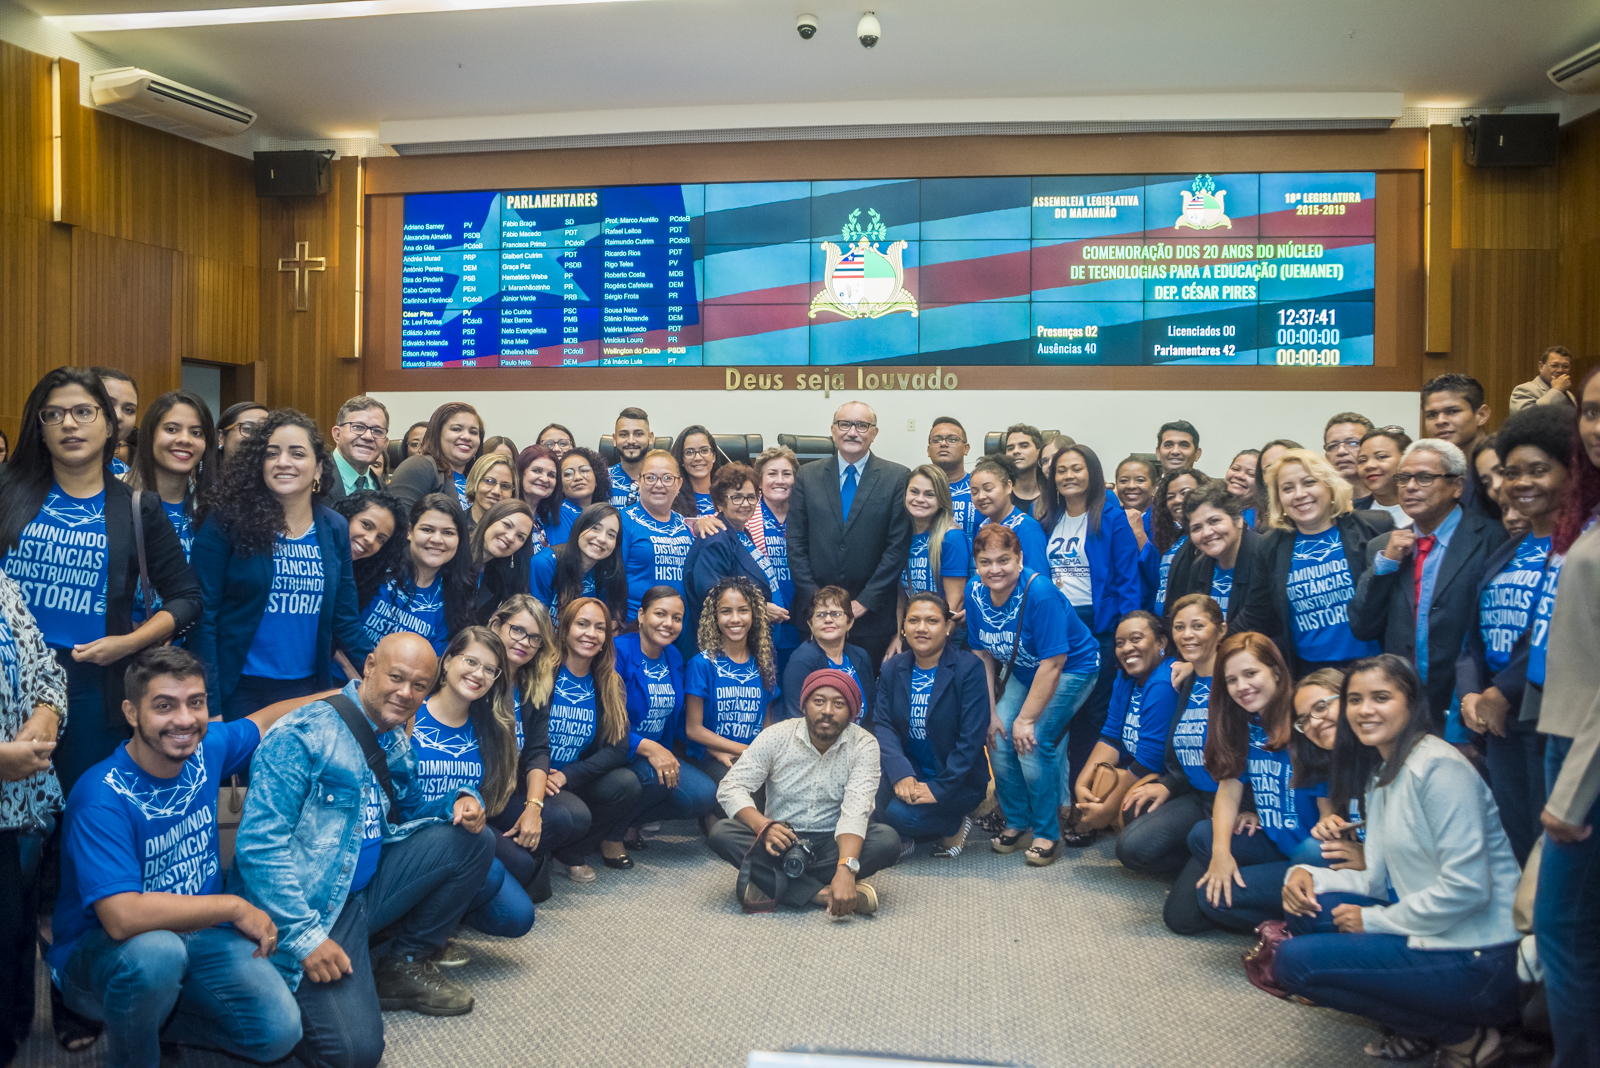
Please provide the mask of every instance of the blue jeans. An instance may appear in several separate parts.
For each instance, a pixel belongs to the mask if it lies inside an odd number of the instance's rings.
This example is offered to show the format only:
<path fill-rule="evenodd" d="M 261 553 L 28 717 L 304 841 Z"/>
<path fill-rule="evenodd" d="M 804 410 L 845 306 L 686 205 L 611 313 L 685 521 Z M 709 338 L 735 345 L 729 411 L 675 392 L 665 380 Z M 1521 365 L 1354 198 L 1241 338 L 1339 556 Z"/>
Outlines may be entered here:
<path fill-rule="evenodd" d="M 78 1014 L 106 1023 L 107 1061 L 115 1068 L 159 1068 L 161 1040 L 223 1051 L 234 1056 L 266 1063 L 286 1058 L 301 1038 L 301 1014 L 279 971 L 267 960 L 252 957 L 257 945 L 230 927 L 213 927 L 186 934 L 155 930 L 118 942 L 99 927 L 83 935 L 58 977 L 67 1005 Z"/>
<path fill-rule="evenodd" d="M 958 832 L 964 817 L 980 804 L 987 794 L 987 787 L 967 786 L 951 791 L 943 800 L 930 804 L 907 804 L 894 795 L 892 784 L 885 781 L 880 784 L 879 799 L 880 818 L 895 829 L 903 839 L 918 841 L 938 837 L 947 837 Z"/>
<path fill-rule="evenodd" d="M 1544 971 L 1547 1001 L 1555 1049 L 1552 1068 L 1600 1068 L 1600 1020 L 1596 1014 L 1600 1001 L 1600 800 L 1585 820 L 1593 830 L 1586 840 L 1566 845 L 1546 839 L 1540 861 L 1534 919 L 1539 961 Z M 1545 754 L 1547 786 L 1553 787 L 1571 747 L 1571 738 L 1549 736 Z"/>
<path fill-rule="evenodd" d="M 521 937 L 530 930 L 535 920 L 535 908 L 527 893 L 519 882 L 508 875 L 507 868 L 497 859 L 492 863 L 483 885 L 470 903 L 463 920 L 466 925 L 483 934 L 511 938 Z"/>
<path fill-rule="evenodd" d="M 1062 796 L 1060 775 L 1059 742 L 1075 712 L 1086 698 L 1095 680 L 1094 674 L 1063 674 L 1033 729 L 1037 745 L 1027 756 L 1017 754 L 1010 732 L 1031 687 L 1013 674 L 998 699 L 996 710 L 1003 729 L 1000 741 L 990 749 L 997 795 L 1010 827 L 1028 829 L 1037 837 L 1052 841 L 1059 839 L 1058 811 Z"/>
<path fill-rule="evenodd" d="M 670 788 L 659 782 L 654 768 L 646 758 L 636 755 L 629 765 L 642 785 L 638 804 L 609 831 L 604 840 L 615 843 L 624 841 L 628 828 L 657 820 L 697 819 L 715 808 L 717 784 L 696 766 L 680 760 L 678 785 Z"/>
<path fill-rule="evenodd" d="M 1192 859 L 1173 887 L 1174 896 L 1182 890 L 1192 894 L 1200 911 L 1216 924 L 1230 929 L 1249 932 L 1262 922 L 1282 918 L 1282 887 L 1290 862 L 1272 840 L 1259 828 L 1254 834 L 1233 834 L 1229 850 L 1239 868 L 1245 886 L 1232 885 L 1232 906 L 1222 899 L 1214 906 L 1207 901 L 1205 889 L 1193 886 L 1210 865 L 1213 853 L 1213 820 L 1207 819 L 1196 824 L 1190 831 L 1188 843 Z M 1297 863 L 1309 863 L 1313 861 L 1302 859 Z M 1320 862 L 1320 847 L 1316 858 Z"/>
<path fill-rule="evenodd" d="M 1443 1043 L 1464 1042 L 1480 1026 L 1503 1026 L 1518 1014 L 1516 960 L 1516 943 L 1462 950 L 1409 949 L 1406 938 L 1398 935 L 1336 933 L 1331 916 L 1333 907 L 1350 900 L 1342 895 L 1320 895 L 1321 912 L 1313 917 L 1288 917 L 1291 938 L 1279 946 L 1274 966 L 1280 986 L 1317 1004 L 1370 1019 L 1405 1036 Z"/>
<path fill-rule="evenodd" d="M 427 825 L 403 840 L 384 844 L 375 874 L 364 889 L 348 896 L 328 935 L 348 956 L 353 972 L 330 983 L 317 983 L 303 977 L 293 997 L 299 1005 L 304 1036 L 294 1052 L 308 1068 L 376 1068 L 384 1053 L 383 1023 L 373 974 L 369 935 L 385 931 L 389 956 L 426 957 L 442 947 L 460 921 L 473 894 L 483 885 L 494 855 L 495 830 L 487 828 L 475 835 L 453 824 Z"/>
<path fill-rule="evenodd" d="M 1504 828 L 1519 865 L 1525 865 L 1535 842 L 1543 831 L 1538 815 L 1546 799 L 1544 764 L 1545 736 L 1538 734 L 1536 723 L 1517 720 L 1513 712 L 1505 724 L 1506 736 L 1501 737 L 1489 732 L 1484 735 L 1491 790 Z"/>

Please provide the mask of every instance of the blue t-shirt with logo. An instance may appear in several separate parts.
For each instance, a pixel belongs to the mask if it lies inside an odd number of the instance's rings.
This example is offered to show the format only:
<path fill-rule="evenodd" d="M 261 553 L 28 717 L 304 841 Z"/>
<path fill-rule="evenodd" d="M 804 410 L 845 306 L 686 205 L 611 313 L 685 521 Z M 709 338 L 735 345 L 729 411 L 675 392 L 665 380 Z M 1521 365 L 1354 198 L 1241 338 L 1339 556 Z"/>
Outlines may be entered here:
<path fill-rule="evenodd" d="M 130 470 L 129 466 L 122 460 L 114 455 L 110 463 L 110 470 L 113 476 L 119 479 L 123 478 L 129 474 Z"/>
<path fill-rule="evenodd" d="M 971 496 L 970 474 L 964 474 L 959 480 L 950 484 L 953 517 L 970 542 L 985 519 L 973 504 Z"/>
<path fill-rule="evenodd" d="M 1165 741 L 1176 706 L 1177 695 L 1169 680 L 1175 659 L 1168 658 L 1156 666 L 1142 683 L 1137 683 L 1124 672 L 1119 671 L 1113 685 L 1109 714 L 1102 733 L 1102 740 L 1118 748 L 1121 753 L 1147 769 L 1158 770 L 1163 766 Z"/>
<path fill-rule="evenodd" d="M 651 659 L 644 654 L 639 634 L 635 632 L 619 636 L 615 642 L 615 667 L 624 684 L 630 723 L 630 750 L 636 751 L 640 741 L 646 739 L 671 747 L 674 736 L 680 733 L 685 690 L 684 669 L 681 653 L 673 646 L 666 646 L 659 658 Z"/>
<path fill-rule="evenodd" d="M 557 554 L 553 550 L 539 553 L 530 561 L 530 594 L 546 606 L 553 617 L 559 616 L 560 607 L 555 584 L 558 561 Z M 591 597 L 596 596 L 596 585 L 593 567 L 583 574 L 581 586 L 583 596 Z"/>
<path fill-rule="evenodd" d="M 1158 583 L 1155 602 L 1155 611 L 1163 614 L 1171 565 L 1177 553 L 1188 541 L 1187 536 L 1181 536 L 1159 559 Z"/>
<path fill-rule="evenodd" d="M 66 495 L 57 484 L 52 486 L 35 518 L 23 528 L 17 547 L 4 557 L 4 571 L 21 586 L 25 599 L 47 645 L 67 649 L 106 637 L 108 545 L 106 531 L 104 489 L 91 497 L 77 498 Z"/>
<path fill-rule="evenodd" d="M 741 664 L 726 656 L 701 652 L 695 655 L 687 665 L 685 693 L 702 698 L 702 726 L 721 737 L 744 744 L 751 743 L 762 728 L 768 707 L 778 696 L 778 686 L 767 688 L 754 657 Z M 689 743 L 688 754 L 698 760 L 706 755 L 704 746 Z"/>
<path fill-rule="evenodd" d="M 400 576 L 393 577 L 376 592 L 362 614 L 361 623 L 366 640 L 373 648 L 384 637 L 391 633 L 408 632 L 417 634 L 428 640 L 436 654 L 442 655 L 449 642 L 443 595 L 443 572 L 436 574 L 432 583 L 424 587 L 416 587 Z"/>
<path fill-rule="evenodd" d="M 1513 555 L 1485 587 L 1480 597 L 1479 624 L 1485 648 L 1486 663 L 1491 672 L 1500 672 L 1509 665 L 1514 647 L 1530 626 L 1545 573 L 1551 545 L 1551 537 L 1537 537 L 1530 533 L 1524 536 Z"/>
<path fill-rule="evenodd" d="M 639 503 L 621 511 L 621 528 L 623 561 L 628 587 L 627 619 L 636 619 L 644 593 L 654 586 L 667 585 L 682 593 L 684 589 L 684 562 L 695 538 L 683 516 L 672 512 L 666 521 L 658 521 Z"/>
<path fill-rule="evenodd" d="M 1000 523 L 1013 530 L 1019 540 L 1022 552 L 1024 567 L 1046 575 L 1050 573 L 1048 549 L 1048 540 L 1042 527 L 1032 516 L 1014 506 L 1011 512 Z"/>
<path fill-rule="evenodd" d="M 262 737 L 254 721 L 245 718 L 231 723 L 211 722 L 202 741 L 174 778 L 156 778 L 137 765 L 124 744 L 78 779 L 65 808 L 60 891 L 54 916 L 55 941 L 46 954 L 52 968 L 63 968 L 79 939 L 100 926 L 94 902 L 122 893 L 169 893 L 195 896 L 221 894 L 223 883 L 217 833 L 218 791 L 223 780 L 247 767 Z"/>
<path fill-rule="evenodd" d="M 550 760 L 552 769 L 559 770 L 577 761 L 595 738 L 598 728 L 598 708 L 592 673 L 581 677 L 575 676 L 563 665 L 559 668 L 552 693 L 549 718 Z"/>
<path fill-rule="evenodd" d="M 1217 782 L 1204 768 L 1204 749 L 1208 726 L 1208 717 L 1212 678 L 1195 676 L 1187 701 L 1174 730 L 1172 739 L 1175 752 L 1191 785 L 1196 789 L 1205 792 L 1216 792 Z"/>
<path fill-rule="evenodd" d="M 780 523 L 763 500 L 760 506 L 766 555 L 777 577 L 779 599 L 777 603 L 787 607 L 794 604 L 794 585 L 788 561 L 786 534 L 786 521 Z M 775 649 L 796 649 L 800 643 L 800 632 L 794 623 L 785 621 L 773 625 L 771 637 Z"/>
<path fill-rule="evenodd" d="M 1219 565 L 1214 565 L 1210 591 L 1210 595 L 1217 603 L 1220 608 L 1226 613 L 1230 601 L 1233 585 L 1235 568 L 1223 568 Z"/>
<path fill-rule="evenodd" d="M 960 578 L 965 580 L 970 573 L 970 547 L 962 528 L 952 527 L 944 535 L 941 541 L 939 573 L 937 577 L 931 573 L 930 532 L 915 534 L 912 540 L 906 566 L 901 577 L 905 587 L 912 592 L 933 592 L 944 596 L 942 578 Z"/>
<path fill-rule="evenodd" d="M 702 494 L 695 491 L 694 498 L 698 516 L 709 516 L 718 514 L 712 496 L 708 493 Z"/>
<path fill-rule="evenodd" d="M 1251 722 L 1249 726 L 1247 773 L 1261 829 L 1286 857 L 1310 835 L 1311 825 L 1303 822 L 1295 791 L 1291 786 L 1293 771 L 1288 748 L 1272 752 L 1266 748 L 1267 734 L 1259 723 Z"/>
<path fill-rule="evenodd" d="M 431 802 L 443 797 L 453 797 L 462 786 L 477 790 L 483 779 L 483 764 L 478 741 L 470 718 L 461 727 L 452 727 L 436 719 L 425 701 L 417 711 L 411 737 L 411 744 L 417 763 L 416 782 L 426 800 Z"/>
<path fill-rule="evenodd" d="M 1377 654 L 1382 650 L 1378 642 L 1357 640 L 1349 629 L 1346 604 L 1354 597 L 1355 583 L 1338 528 L 1334 526 L 1319 534 L 1311 535 L 1297 533 L 1286 587 L 1292 618 L 1292 636 L 1295 650 L 1302 660 L 1314 662 L 1340 662 Z"/>
<path fill-rule="evenodd" d="M 274 679 L 303 679 L 316 674 L 317 634 L 325 586 L 324 566 L 314 524 L 301 538 L 291 539 L 280 534 L 276 536 L 273 555 L 273 581 L 265 612 L 258 627 L 243 668 L 243 675 Z"/>
<path fill-rule="evenodd" d="M 927 719 L 931 695 L 937 673 L 937 668 L 924 669 L 913 665 L 911 681 L 911 696 L 907 736 L 905 743 L 906 753 L 921 776 L 921 781 L 927 782 L 937 778 L 943 769 L 943 764 L 927 736 Z"/>
<path fill-rule="evenodd" d="M 581 510 L 576 504 L 569 500 L 563 500 L 558 513 L 557 522 L 546 530 L 551 547 L 563 545 L 568 541 L 573 527 L 581 514 Z"/>
<path fill-rule="evenodd" d="M 190 559 L 195 533 L 187 505 L 184 501 L 174 504 L 163 501 L 162 508 L 179 539 L 186 562 Z M 136 625 L 146 620 L 148 616 L 161 609 L 161 602 L 158 596 L 153 611 L 147 615 L 143 601 L 145 592 L 141 583 L 136 589 L 132 610 L 132 620 Z"/>
<path fill-rule="evenodd" d="M 1535 607 L 1527 666 L 1527 680 L 1542 687 L 1546 680 L 1549 629 L 1558 588 L 1560 575 L 1566 554 L 1552 553 L 1547 559 L 1544 577 Z M 1586 532 L 1597 523 L 1597 517 L 1591 516 L 1582 527 L 1582 532 Z"/>
<path fill-rule="evenodd" d="M 454 481 L 457 491 L 459 504 L 464 512 L 470 512 L 471 503 L 468 496 L 465 473 L 454 472 Z"/>
<path fill-rule="evenodd" d="M 618 462 L 609 468 L 610 493 L 609 503 L 620 510 L 639 502 L 639 487 L 637 482 L 628 475 L 622 464 Z"/>
<path fill-rule="evenodd" d="M 385 798 L 377 782 L 374 778 L 368 785 L 367 793 L 363 803 L 361 844 L 349 892 L 353 894 L 365 888 L 374 874 L 380 857 L 384 830 Z"/>
<path fill-rule="evenodd" d="M 1061 592 L 1048 579 L 1026 566 L 1003 605 L 995 606 L 989 589 L 975 576 L 967 585 L 965 600 L 969 644 L 972 649 L 989 651 L 999 666 L 1010 662 L 1013 645 L 1017 646 L 1013 676 L 1026 687 L 1031 685 L 1040 661 L 1064 653 L 1063 674 L 1087 674 L 1099 670 L 1098 644 Z M 1025 589 L 1027 593 L 1025 619 L 1022 614 Z"/>

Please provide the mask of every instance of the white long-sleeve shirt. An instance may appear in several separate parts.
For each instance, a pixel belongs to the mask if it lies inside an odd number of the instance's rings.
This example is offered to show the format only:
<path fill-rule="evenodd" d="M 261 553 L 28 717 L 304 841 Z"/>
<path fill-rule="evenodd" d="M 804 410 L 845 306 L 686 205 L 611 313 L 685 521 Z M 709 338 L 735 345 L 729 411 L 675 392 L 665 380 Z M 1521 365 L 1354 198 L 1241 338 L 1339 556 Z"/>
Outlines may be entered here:
<path fill-rule="evenodd" d="M 781 721 L 764 729 L 730 768 L 718 788 L 717 799 L 723 810 L 731 815 L 754 805 L 752 794 L 766 785 L 766 818 L 788 823 L 798 833 L 866 836 L 880 777 L 880 750 L 874 734 L 851 723 L 827 751 L 819 754 L 811 742 L 805 717 Z"/>
<path fill-rule="evenodd" d="M 1520 873 L 1489 788 L 1469 762 L 1444 740 L 1428 735 L 1416 744 L 1395 780 L 1386 787 L 1369 789 L 1366 799 L 1365 871 L 1300 866 L 1312 873 L 1315 893 L 1351 893 L 1386 900 L 1391 884 L 1399 900 L 1395 903 L 1362 908 L 1362 923 L 1366 933 L 1406 935 L 1411 949 L 1471 949 L 1517 941 L 1519 937 L 1512 920 L 1512 907 Z"/>

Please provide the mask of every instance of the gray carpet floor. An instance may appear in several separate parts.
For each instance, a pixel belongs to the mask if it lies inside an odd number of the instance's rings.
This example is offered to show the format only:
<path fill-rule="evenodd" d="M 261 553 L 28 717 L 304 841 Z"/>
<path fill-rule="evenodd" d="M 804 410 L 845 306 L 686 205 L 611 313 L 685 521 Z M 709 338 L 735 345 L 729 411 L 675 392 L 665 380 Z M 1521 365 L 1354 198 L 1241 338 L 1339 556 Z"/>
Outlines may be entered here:
<path fill-rule="evenodd" d="M 477 997 L 473 1014 L 448 1020 L 386 1013 L 387 1068 L 542 1064 L 567 1068 L 742 1067 L 750 1050 L 810 1046 L 1059 1068 L 1141 1068 L 1154 1065 L 1333 1066 L 1373 1065 L 1359 1050 L 1372 1031 L 1361 1019 L 1274 999 L 1247 984 L 1239 959 L 1251 942 L 1239 934 L 1174 937 L 1160 921 L 1165 884 L 1131 875 L 1115 862 L 1111 840 L 1068 854 L 1049 869 L 1028 869 L 1020 855 L 997 856 L 982 842 L 955 861 L 933 861 L 927 849 L 871 879 L 882 897 L 878 916 L 833 922 L 818 910 L 745 916 L 732 899 L 733 870 L 713 856 L 687 824 L 668 824 L 627 873 L 599 867 L 598 882 L 579 888 L 560 876 L 530 935 L 516 941 L 462 934 L 473 961 L 456 972 Z M 51 1039 L 42 966 L 39 1018 L 17 1065 L 99 1068 L 104 1043 L 76 1056 L 63 1053 Z M 243 1064 L 219 1055 L 185 1049 L 181 1068 L 224 1068 Z"/>

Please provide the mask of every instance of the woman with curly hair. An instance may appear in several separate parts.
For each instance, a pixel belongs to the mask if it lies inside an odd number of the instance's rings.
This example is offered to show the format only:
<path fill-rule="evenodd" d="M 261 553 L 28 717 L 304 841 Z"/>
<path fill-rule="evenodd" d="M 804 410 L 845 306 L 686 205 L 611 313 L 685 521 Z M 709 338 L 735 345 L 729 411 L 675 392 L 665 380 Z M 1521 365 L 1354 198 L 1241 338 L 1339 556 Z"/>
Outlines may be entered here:
<path fill-rule="evenodd" d="M 410 510 L 407 548 L 385 576 L 370 600 L 361 606 L 361 625 L 366 646 L 372 648 L 389 633 L 407 631 L 421 635 L 442 655 L 452 635 L 473 623 L 475 584 L 464 516 L 453 495 L 433 492 L 417 501 Z"/>
<path fill-rule="evenodd" d="M 353 663 L 363 663 L 372 648 L 361 628 L 347 522 L 315 499 L 329 453 L 314 421 L 299 411 L 285 408 L 272 412 L 253 436 L 244 439 L 228 454 L 226 474 L 206 506 L 191 557 L 205 606 L 187 647 L 208 666 L 208 697 L 212 713 L 234 721 L 278 701 L 301 697 L 330 688 L 333 645 L 336 639 Z"/>
<path fill-rule="evenodd" d="M 466 474 L 480 455 L 483 436 L 483 421 L 474 408 L 463 402 L 447 402 L 436 409 L 429 420 L 418 452 L 403 461 L 392 473 L 389 484 L 390 491 L 408 507 L 427 494 L 453 491 L 462 510 L 469 508 L 471 503 Z"/>
<path fill-rule="evenodd" d="M 1188 542 L 1184 503 L 1190 493 L 1212 481 L 1205 474 L 1191 468 L 1164 473 L 1157 485 L 1151 507 L 1150 539 L 1139 556 L 1140 579 L 1146 608 L 1160 614 L 1164 609 L 1171 566 L 1179 552 Z"/>
<path fill-rule="evenodd" d="M 762 729 L 780 693 L 775 659 L 762 591 L 746 577 L 724 578 L 707 595 L 699 625 L 698 642 L 701 651 L 692 658 L 686 670 L 685 727 L 690 760 L 717 783 Z"/>
<path fill-rule="evenodd" d="M 764 610 L 769 623 L 787 622 L 789 618 L 788 601 L 783 595 L 777 570 L 770 558 L 759 550 L 747 526 L 759 507 L 760 498 L 756 484 L 758 476 L 752 468 L 742 463 L 732 463 L 722 467 L 712 479 L 710 489 L 723 528 L 704 536 L 693 539 L 684 562 L 684 581 L 690 633 L 698 635 L 701 611 L 706 594 L 722 579 L 738 576 L 746 577 L 759 589 L 765 589 Z"/>

